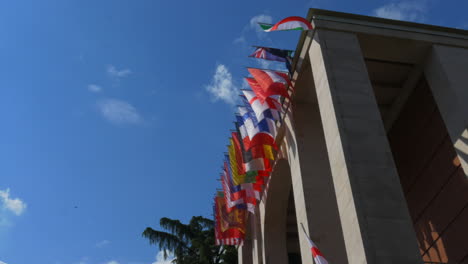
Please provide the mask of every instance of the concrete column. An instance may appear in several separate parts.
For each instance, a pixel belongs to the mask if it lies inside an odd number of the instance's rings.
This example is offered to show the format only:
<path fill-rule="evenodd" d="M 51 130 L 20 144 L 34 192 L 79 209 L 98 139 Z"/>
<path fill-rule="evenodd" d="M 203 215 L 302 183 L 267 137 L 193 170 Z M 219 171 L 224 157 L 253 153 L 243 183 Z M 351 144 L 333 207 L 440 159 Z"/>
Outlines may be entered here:
<path fill-rule="evenodd" d="M 241 264 L 254 264 L 252 256 L 252 242 L 250 238 L 246 239 L 245 238 L 243 245 L 238 247 L 238 263 Z"/>
<path fill-rule="evenodd" d="M 333 179 L 349 264 L 356 264 L 370 263 L 375 264 L 393 263 L 406 264 L 422 263 L 415 235 L 392 155 L 361 51 L 356 34 L 316 29 L 309 53 L 313 75 Z"/>
<path fill-rule="evenodd" d="M 466 175 L 468 176 L 468 71 L 468 49 L 457 48 L 438 45 L 434 45 L 428 59 L 425 68 L 425 76 L 428 82 L 435 100 L 448 131 L 461 164 Z"/>
<path fill-rule="evenodd" d="M 252 220 L 251 225 L 252 249 L 253 263 L 256 264 L 263 264 L 263 247 L 262 242 L 263 244 L 263 238 L 261 230 L 260 210 L 257 206 L 255 215 L 251 215 Z"/>
<path fill-rule="evenodd" d="M 295 120 L 286 119 L 286 140 L 289 147 L 287 151 L 291 169 L 292 181 L 301 254 L 303 264 L 313 264 L 310 246 L 302 228 L 302 224 L 311 238 L 315 242 L 330 263 L 344 264 L 348 263 L 337 205 L 336 197 L 328 159 L 325 141 L 318 108 L 316 104 L 300 102 L 298 97 L 293 110 Z M 307 87 L 296 87 L 296 89 L 311 89 L 310 82 Z"/>
<path fill-rule="evenodd" d="M 259 221 L 261 236 L 259 239 L 261 239 L 262 243 L 261 254 L 262 263 L 266 263 L 266 259 L 265 240 L 265 219 L 266 207 L 265 200 L 266 202 L 266 197 L 264 196 L 258 207 L 259 215 Z"/>
<path fill-rule="evenodd" d="M 281 264 L 288 263 L 286 229 L 288 199 L 291 187 L 291 177 L 289 171 L 289 167 L 286 160 L 279 160 L 275 166 L 271 176 L 268 188 L 268 196 L 265 203 L 264 220 L 264 228 L 263 232 L 264 242 L 264 256 L 265 264 Z"/>

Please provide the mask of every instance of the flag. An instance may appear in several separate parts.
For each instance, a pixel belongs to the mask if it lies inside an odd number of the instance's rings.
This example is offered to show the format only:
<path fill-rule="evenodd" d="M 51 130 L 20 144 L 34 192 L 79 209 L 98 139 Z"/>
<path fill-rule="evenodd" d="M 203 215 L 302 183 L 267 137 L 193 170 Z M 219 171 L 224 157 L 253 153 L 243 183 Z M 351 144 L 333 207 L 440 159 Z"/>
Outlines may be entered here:
<path fill-rule="evenodd" d="M 292 55 L 293 51 L 289 50 L 285 50 L 273 48 L 263 47 L 256 47 L 255 51 L 248 57 L 251 57 L 261 59 L 269 60 L 281 62 L 287 62 L 288 58 L 292 58 Z"/>
<path fill-rule="evenodd" d="M 245 223 L 246 217 L 245 210 L 241 209 L 234 209 L 231 213 L 227 213 L 225 204 L 224 193 L 222 192 L 217 192 L 216 200 L 217 208 L 217 212 L 220 220 L 220 224 L 221 232 L 225 232 L 229 229 L 238 229 L 241 233 L 245 233 Z"/>
<path fill-rule="evenodd" d="M 233 138 L 229 138 L 230 143 L 228 146 L 228 152 L 229 160 L 233 182 L 234 185 L 240 185 L 245 182 L 245 174 L 243 174 L 241 169 L 240 168 L 237 163 L 236 156 L 236 152 L 234 148 L 234 143 L 232 139 Z"/>
<path fill-rule="evenodd" d="M 262 47 L 256 47 L 256 49 L 253 54 L 252 54 L 248 57 L 252 57 L 260 59 L 270 60 L 274 61 L 285 62 L 285 65 L 289 72 L 291 73 L 293 57 L 292 55 L 293 51 L 289 50 L 285 50 L 272 48 Z"/>
<path fill-rule="evenodd" d="M 261 158 L 265 158 L 270 160 L 274 160 L 273 148 L 269 145 L 259 145 L 251 147 L 248 151 L 245 147 L 243 143 L 244 142 L 244 138 L 248 138 L 248 134 L 245 127 L 244 122 L 241 116 L 237 115 L 236 116 L 236 127 L 242 143 L 242 144 L 244 148 L 243 154 L 244 152 L 244 160 L 245 164 L 249 164 L 254 159 Z M 255 170 L 262 170 L 266 167 L 262 165 L 262 169 L 258 168 L 252 169 Z M 249 170 L 246 165 L 246 171 L 250 171 Z"/>
<path fill-rule="evenodd" d="M 221 175 L 221 179 L 224 195 L 226 202 L 226 208 L 229 213 L 232 209 L 234 207 L 244 204 L 243 196 L 240 191 L 234 192 L 236 190 L 233 188 L 231 180 L 229 179 L 229 175 L 226 168 L 227 164 L 225 164 L 225 168 L 223 170 Z"/>
<path fill-rule="evenodd" d="M 245 210 L 239 209 L 235 209 L 228 213 L 226 210 L 224 195 L 222 192 L 218 192 L 214 199 L 215 233 L 215 237 L 216 245 L 240 245 L 245 237 L 246 217 Z"/>
<path fill-rule="evenodd" d="M 296 16 L 292 16 L 284 19 L 273 25 L 269 24 L 261 23 L 259 23 L 260 27 L 266 32 L 276 31 L 293 30 L 312 30 L 313 28 L 312 24 L 307 19 L 300 17 Z"/>
<path fill-rule="evenodd" d="M 277 96 L 272 97 L 268 97 L 263 101 L 256 95 L 254 91 L 242 90 L 243 95 L 245 96 L 252 108 L 255 113 L 258 120 L 265 118 L 269 118 L 278 121 L 281 119 L 281 112 L 282 107 L 280 102 L 278 101 L 279 97 Z"/>
<path fill-rule="evenodd" d="M 328 262 L 325 258 L 321 252 L 315 244 L 310 238 L 307 234 L 303 226 L 302 227 L 303 231 L 309 243 L 312 255 L 316 264 L 328 264 Z"/>
<path fill-rule="evenodd" d="M 268 145 L 273 146 L 276 150 L 277 148 L 275 140 L 277 133 L 277 129 L 275 121 L 269 118 L 265 118 L 258 120 L 252 108 L 245 97 L 246 96 L 241 96 L 241 100 L 245 105 L 242 107 L 238 107 L 239 113 L 243 120 L 248 136 L 248 138 L 243 138 L 243 141 L 245 149 L 248 150 L 252 147 L 259 145 Z"/>
<path fill-rule="evenodd" d="M 250 212 L 255 213 L 255 207 L 257 203 L 257 196 L 253 188 L 252 183 L 246 183 L 246 175 L 243 166 L 242 153 L 240 153 L 238 148 L 235 144 L 233 138 L 230 138 L 230 145 L 228 146 L 229 154 L 229 158 L 233 180 L 233 184 L 239 186 L 242 191 L 244 196 L 243 199 L 245 204 Z"/>
<path fill-rule="evenodd" d="M 257 82 L 256 88 L 252 87 L 252 89 L 257 93 L 255 94 L 264 100 L 268 97 L 274 95 L 279 95 L 285 97 L 289 99 L 288 88 L 291 84 L 289 77 L 287 73 L 274 71 L 270 70 L 265 70 L 253 68 L 248 68 L 248 70 L 253 77 Z"/>
<path fill-rule="evenodd" d="M 256 199 L 260 201 L 260 194 L 262 190 L 263 177 L 258 175 L 258 170 L 246 170 L 245 173 L 246 173 L 245 182 L 247 184 L 252 184 L 253 189 L 253 193 Z M 242 162 L 246 168 L 251 164 L 253 160 L 245 160 L 244 157 L 249 158 L 245 155 L 245 150 L 242 141 L 238 132 L 232 132 L 231 134 L 233 139 L 236 152 L 240 154 L 239 158 L 239 162 Z M 260 163 L 264 163 L 264 157 L 257 159 L 256 161 Z M 250 185 L 249 188 L 250 191 Z"/>
<path fill-rule="evenodd" d="M 239 107 L 238 110 L 243 122 L 243 126 L 244 126 L 248 136 L 243 138 L 243 143 L 246 150 L 250 150 L 253 146 L 266 145 L 272 146 L 277 150 L 277 146 L 275 140 L 276 134 L 277 134 L 275 121 L 267 118 L 262 119 L 259 123 L 257 120 L 254 111 L 249 111 L 247 107 Z"/>
<path fill-rule="evenodd" d="M 217 206 L 216 195 L 214 199 L 213 210 L 214 224 L 215 240 L 215 244 L 218 245 L 223 245 L 223 238 L 222 233 L 220 229 L 220 225 L 219 220 Z"/>
<path fill-rule="evenodd" d="M 265 177 L 269 177 L 271 170 L 271 166 L 270 161 L 275 159 L 274 158 L 272 147 L 267 145 L 259 146 L 252 147 L 250 150 L 246 151 L 242 143 L 241 135 L 240 134 L 238 125 L 236 122 L 236 128 L 237 132 L 233 134 L 233 138 L 237 138 L 237 141 L 240 146 L 242 150 L 244 163 L 249 163 L 254 157 L 256 161 L 261 161 L 264 168 L 261 170 L 256 170 L 254 174 L 252 174 L 252 182 L 254 190 L 257 200 L 261 200 L 261 195 L 263 192 L 263 187 L 265 183 Z"/>
<path fill-rule="evenodd" d="M 233 181 L 229 155 L 225 155 L 224 168 L 225 173 L 226 171 L 225 183 L 226 181 L 226 186 L 230 192 L 231 194 L 231 199 L 232 203 L 228 205 L 229 211 L 233 206 L 235 202 L 235 207 L 239 208 L 240 209 L 245 209 L 247 208 L 246 201 L 246 195 L 245 191 L 242 187 L 242 184 L 238 185 L 235 185 Z"/>

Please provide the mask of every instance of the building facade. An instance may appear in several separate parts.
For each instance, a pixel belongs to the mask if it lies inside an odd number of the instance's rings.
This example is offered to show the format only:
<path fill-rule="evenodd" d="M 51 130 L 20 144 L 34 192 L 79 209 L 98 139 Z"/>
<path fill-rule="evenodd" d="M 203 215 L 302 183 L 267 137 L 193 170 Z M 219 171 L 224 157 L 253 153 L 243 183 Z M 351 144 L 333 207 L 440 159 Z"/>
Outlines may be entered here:
<path fill-rule="evenodd" d="M 320 10 L 311 8 L 308 17 L 315 30 L 303 32 L 296 51 L 292 80 L 295 88 L 292 103 L 277 140 L 281 150 L 268 186 L 268 193 L 259 205 L 257 214 L 251 215 L 245 241 L 239 249 L 239 264 L 314 263 L 305 233 L 310 236 L 331 264 L 376 264 L 453 263 L 468 264 L 468 31 Z"/>

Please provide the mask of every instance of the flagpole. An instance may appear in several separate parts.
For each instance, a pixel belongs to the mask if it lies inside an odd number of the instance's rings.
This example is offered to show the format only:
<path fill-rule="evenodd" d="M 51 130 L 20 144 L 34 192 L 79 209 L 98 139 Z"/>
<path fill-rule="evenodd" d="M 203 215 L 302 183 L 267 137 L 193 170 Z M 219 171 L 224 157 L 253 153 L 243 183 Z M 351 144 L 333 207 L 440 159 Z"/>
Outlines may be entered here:
<path fill-rule="evenodd" d="M 262 60 L 273 62 L 282 63 L 286 63 L 286 61 L 282 62 L 284 61 L 272 60 L 263 58 L 259 58 L 252 56 L 247 56 L 248 58 L 252 58 Z M 281 64 L 276 64 L 279 65 Z M 250 68 L 252 68 L 251 66 Z"/>
<path fill-rule="evenodd" d="M 310 240 L 310 238 L 307 233 L 302 222 L 300 223 L 306 237 Z"/>
<path fill-rule="evenodd" d="M 277 48 L 268 47 L 262 46 L 251 45 L 252 47 L 261 48 L 275 49 L 280 50 L 294 52 L 294 50 L 283 49 Z"/>
<path fill-rule="evenodd" d="M 257 22 L 257 24 L 262 25 L 274 26 L 274 24 L 265 23 L 259 22 Z"/>
<path fill-rule="evenodd" d="M 245 68 L 250 69 L 248 68 L 261 70 L 266 71 L 264 70 L 277 72 L 284 73 L 288 74 L 290 73 L 286 71 L 274 70 L 270 69 L 266 69 L 254 67 L 244 66 Z"/>

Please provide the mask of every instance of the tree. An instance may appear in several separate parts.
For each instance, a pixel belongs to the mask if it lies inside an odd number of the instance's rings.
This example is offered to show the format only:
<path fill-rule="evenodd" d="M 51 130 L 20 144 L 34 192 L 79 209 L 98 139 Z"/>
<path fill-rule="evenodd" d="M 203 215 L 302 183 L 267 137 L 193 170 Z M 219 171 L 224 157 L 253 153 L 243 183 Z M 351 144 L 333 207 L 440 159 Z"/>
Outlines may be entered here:
<path fill-rule="evenodd" d="M 164 251 L 164 258 L 168 257 L 168 252 L 173 252 L 175 258 L 173 262 L 176 264 L 237 264 L 237 250 L 232 246 L 216 246 L 214 235 L 214 221 L 200 216 L 193 216 L 188 225 L 176 220 L 164 217 L 160 219 L 160 227 L 168 231 L 167 232 L 155 230 L 148 226 L 142 234 L 142 236 L 148 239 L 150 244 L 154 244 Z"/>

